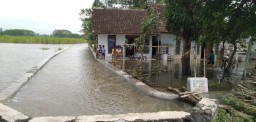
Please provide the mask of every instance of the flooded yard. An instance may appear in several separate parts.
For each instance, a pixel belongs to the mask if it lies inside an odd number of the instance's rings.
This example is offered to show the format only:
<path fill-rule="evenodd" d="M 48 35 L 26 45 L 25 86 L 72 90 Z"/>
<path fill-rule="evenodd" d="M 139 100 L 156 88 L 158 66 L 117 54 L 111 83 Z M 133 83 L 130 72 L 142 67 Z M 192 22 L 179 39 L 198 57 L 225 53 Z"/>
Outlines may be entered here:
<path fill-rule="evenodd" d="M 142 92 L 107 68 L 103 65 L 95 60 L 92 54 L 86 44 L 80 44 L 74 46 L 52 59 L 13 97 L 3 103 L 31 117 L 40 116 L 59 116 L 86 115 L 113 114 L 132 113 L 166 111 L 191 111 L 192 106 L 185 102 L 178 100 L 169 101 L 157 99 L 149 96 Z"/>
<path fill-rule="evenodd" d="M 187 87 L 187 78 L 190 77 L 194 77 L 193 74 L 193 66 L 194 66 L 193 62 L 191 62 L 192 72 L 192 76 L 186 76 L 182 75 L 182 66 L 180 62 L 180 60 L 166 61 L 160 60 L 148 60 L 145 62 L 139 62 L 139 60 L 108 60 L 110 64 L 111 64 L 116 68 L 121 69 L 125 71 L 129 74 L 137 78 L 141 78 L 151 82 L 148 84 L 152 84 L 158 88 L 163 90 L 167 90 L 168 85 L 169 86 L 177 88 L 181 88 L 183 86 Z M 222 73 L 222 69 L 220 67 L 221 64 L 219 60 L 215 65 L 214 68 L 207 68 L 206 66 L 206 72 L 205 74 L 208 80 L 209 90 L 210 97 L 219 99 L 221 95 L 223 95 L 229 93 L 232 88 L 232 84 L 228 82 L 220 82 L 221 77 Z M 229 78 L 235 81 L 237 81 L 241 80 L 243 71 L 244 69 L 244 62 L 240 62 L 238 63 L 238 67 L 237 69 L 233 69 L 229 74 Z M 204 75 L 203 65 L 203 60 L 199 61 L 196 68 L 197 73 L 197 77 L 203 77 Z M 249 67 L 255 66 L 254 65 L 254 61 L 251 61 L 249 65 Z"/>
<path fill-rule="evenodd" d="M 137 113 L 144 112 L 171 111 L 191 111 L 192 105 L 178 99 L 170 101 L 157 99 L 149 96 L 142 92 L 107 68 L 103 65 L 95 60 L 89 49 L 87 44 L 77 44 L 52 59 L 12 98 L 3 103 L 31 117 L 42 116 L 65 116 L 88 115 L 111 114 Z M 1 61 L 1 65 L 0 90 L 6 87 L 10 83 L 24 74 L 29 69 L 51 54 L 70 45 L 58 45 L 4 44 L 0 44 Z M 187 76 L 182 76 L 181 65 L 179 61 L 165 62 L 166 61 L 149 60 L 146 62 L 138 63 L 138 61 L 120 60 L 108 60 L 113 66 L 115 68 L 121 69 L 136 77 L 142 77 L 149 80 L 159 88 L 161 89 L 165 89 L 169 86 L 176 87 L 186 86 L 186 82 Z M 206 77 L 209 79 L 209 91 L 210 97 L 219 98 L 227 93 L 229 93 L 232 87 L 228 82 L 221 82 L 220 86 L 218 80 L 221 72 L 220 68 L 217 67 L 213 69 L 207 69 Z M 232 78 L 239 79 L 243 70 L 243 63 L 241 63 L 238 70 L 234 70 L 232 74 Z M 203 72 L 198 67 L 198 76 L 203 76 Z"/>

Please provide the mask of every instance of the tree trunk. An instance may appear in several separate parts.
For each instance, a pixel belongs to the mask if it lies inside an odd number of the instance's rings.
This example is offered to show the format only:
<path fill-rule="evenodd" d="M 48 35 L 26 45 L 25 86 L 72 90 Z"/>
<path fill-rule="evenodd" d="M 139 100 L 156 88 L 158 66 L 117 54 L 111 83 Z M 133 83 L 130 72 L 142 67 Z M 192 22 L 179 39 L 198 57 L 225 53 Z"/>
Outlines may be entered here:
<path fill-rule="evenodd" d="M 183 54 L 181 59 L 182 61 L 182 74 L 187 76 L 191 75 L 190 59 L 190 52 L 189 52 L 191 47 L 190 40 L 189 42 L 189 37 L 183 37 Z"/>
<path fill-rule="evenodd" d="M 250 38 L 249 43 L 249 45 L 247 51 L 246 58 L 246 62 L 244 68 L 243 75 L 242 76 L 242 80 L 246 80 L 245 79 L 247 72 L 247 66 L 249 65 L 246 65 L 250 63 L 249 62 L 251 51 L 252 45 L 252 41 Z"/>
<path fill-rule="evenodd" d="M 233 59 L 235 54 L 236 54 L 237 48 L 237 47 L 236 43 L 233 43 L 234 49 L 234 50 L 229 58 L 228 63 L 228 64 L 225 68 L 224 66 L 223 76 L 222 74 L 222 79 L 220 80 L 224 80 L 225 76 L 227 73 L 228 72 L 230 71 L 232 64 Z"/>

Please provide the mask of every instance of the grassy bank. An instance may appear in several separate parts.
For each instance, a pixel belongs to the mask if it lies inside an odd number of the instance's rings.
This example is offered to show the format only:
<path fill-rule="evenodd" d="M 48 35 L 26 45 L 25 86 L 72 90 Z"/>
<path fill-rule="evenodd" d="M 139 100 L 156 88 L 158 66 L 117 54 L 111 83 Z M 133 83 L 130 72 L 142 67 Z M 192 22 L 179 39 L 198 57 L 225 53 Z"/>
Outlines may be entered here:
<path fill-rule="evenodd" d="M 81 39 L 71 38 L 58 38 L 54 37 L 38 36 L 0 36 L 0 43 L 23 43 L 40 44 L 71 44 L 82 43 L 86 43 L 87 41 L 83 39 L 79 38 Z"/>
<path fill-rule="evenodd" d="M 246 79 L 240 82 L 229 81 L 234 87 L 232 91 L 227 95 L 221 99 L 220 103 L 224 105 L 219 109 L 219 111 L 216 120 L 213 122 L 256 122 L 256 70 L 254 69 L 248 69 L 248 75 Z"/>

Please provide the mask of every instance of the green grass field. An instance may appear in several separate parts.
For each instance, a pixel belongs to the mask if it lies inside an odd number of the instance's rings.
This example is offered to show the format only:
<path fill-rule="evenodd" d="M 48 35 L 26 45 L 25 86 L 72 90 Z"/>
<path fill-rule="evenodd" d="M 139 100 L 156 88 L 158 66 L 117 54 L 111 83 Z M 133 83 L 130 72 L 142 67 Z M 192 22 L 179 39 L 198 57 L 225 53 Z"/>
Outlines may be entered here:
<path fill-rule="evenodd" d="M 71 38 L 58 38 L 54 37 L 38 36 L 0 36 L 0 43 L 23 43 L 40 44 L 71 44 L 82 43 L 86 43 L 88 42 L 84 39 L 80 38 L 81 39 Z"/>

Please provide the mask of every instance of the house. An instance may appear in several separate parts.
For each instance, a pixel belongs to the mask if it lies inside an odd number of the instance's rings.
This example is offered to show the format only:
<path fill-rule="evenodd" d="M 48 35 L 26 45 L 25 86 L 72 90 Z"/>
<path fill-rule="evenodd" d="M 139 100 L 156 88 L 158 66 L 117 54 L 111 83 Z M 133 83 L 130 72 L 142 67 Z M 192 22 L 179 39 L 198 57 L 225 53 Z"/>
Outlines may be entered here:
<path fill-rule="evenodd" d="M 92 31 L 96 38 L 97 36 L 98 45 L 104 45 L 106 48 L 106 58 L 111 58 L 112 56 L 111 51 L 113 47 L 117 45 L 124 46 L 126 39 L 129 44 L 133 43 L 135 38 L 139 37 L 142 33 L 141 29 L 140 29 L 143 18 L 147 16 L 147 10 L 135 9 L 130 9 L 110 8 L 94 8 L 92 15 Z M 160 41 L 161 45 L 161 54 L 180 54 L 182 45 L 180 40 L 176 42 L 176 37 L 166 30 L 164 20 L 164 11 L 165 9 L 163 5 L 158 5 L 156 9 L 160 17 L 159 22 Z M 146 41 L 146 45 L 148 46 L 148 50 L 145 53 L 148 59 L 152 58 L 157 52 L 157 48 L 158 44 L 156 33 L 151 36 L 150 40 Z M 126 51 L 124 47 L 123 56 L 127 56 Z"/>

